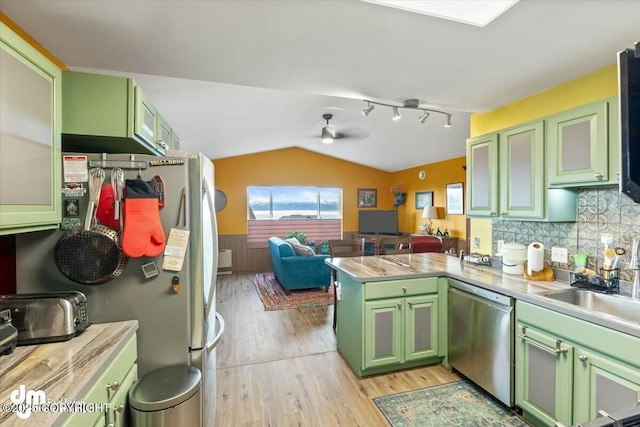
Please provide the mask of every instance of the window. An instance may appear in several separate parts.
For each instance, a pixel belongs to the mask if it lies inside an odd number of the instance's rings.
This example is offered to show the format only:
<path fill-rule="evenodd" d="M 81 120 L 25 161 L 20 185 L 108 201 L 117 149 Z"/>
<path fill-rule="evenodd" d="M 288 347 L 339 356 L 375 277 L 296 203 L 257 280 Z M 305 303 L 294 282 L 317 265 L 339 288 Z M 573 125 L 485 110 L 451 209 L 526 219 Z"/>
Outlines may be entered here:
<path fill-rule="evenodd" d="M 308 239 L 317 242 L 327 239 L 341 239 L 342 192 L 341 188 L 319 187 L 278 186 L 276 187 L 250 186 L 248 190 L 248 247 L 267 247 L 267 238 L 273 236 L 282 237 L 293 230 L 297 230 L 306 234 Z"/>

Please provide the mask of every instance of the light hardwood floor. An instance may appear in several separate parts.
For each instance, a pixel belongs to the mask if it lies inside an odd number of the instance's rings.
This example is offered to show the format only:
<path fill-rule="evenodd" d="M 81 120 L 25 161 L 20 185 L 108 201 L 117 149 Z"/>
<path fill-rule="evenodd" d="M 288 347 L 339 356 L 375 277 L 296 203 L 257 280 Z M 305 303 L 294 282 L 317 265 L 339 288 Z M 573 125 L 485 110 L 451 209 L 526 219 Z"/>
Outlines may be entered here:
<path fill-rule="evenodd" d="M 252 273 L 234 273 L 226 276 L 218 276 L 217 310 L 225 319 L 226 327 L 224 335 L 217 348 L 217 405 L 216 426 L 389 426 L 372 399 L 376 397 L 452 382 L 461 378 L 440 365 L 419 368 L 361 379 L 356 377 L 336 350 L 336 339 L 332 326 L 333 306 L 316 307 L 277 311 L 265 311 L 252 283 Z"/>

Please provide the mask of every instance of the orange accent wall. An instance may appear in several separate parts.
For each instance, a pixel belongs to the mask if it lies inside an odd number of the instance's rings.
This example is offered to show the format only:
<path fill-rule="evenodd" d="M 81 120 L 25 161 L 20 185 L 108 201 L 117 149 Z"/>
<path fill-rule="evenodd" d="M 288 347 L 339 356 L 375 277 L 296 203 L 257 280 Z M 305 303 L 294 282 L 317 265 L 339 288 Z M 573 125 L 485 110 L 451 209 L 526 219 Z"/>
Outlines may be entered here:
<path fill-rule="evenodd" d="M 463 157 L 394 173 L 387 172 L 298 148 L 288 148 L 278 150 L 214 160 L 215 172 L 215 186 L 227 195 L 227 206 L 217 214 L 218 230 L 220 235 L 247 234 L 247 187 L 254 185 L 275 186 L 279 185 L 320 186 L 339 187 L 343 189 L 343 230 L 348 231 L 358 231 L 357 188 L 377 188 L 378 194 L 377 209 L 394 209 L 393 204 L 394 198 L 390 187 L 397 184 L 404 184 L 407 195 L 407 202 L 399 208 L 399 228 L 401 232 L 418 232 L 418 226 L 422 223 L 421 212 L 415 209 L 415 191 L 434 191 L 434 202 L 441 207 L 444 217 L 445 183 L 465 182 L 465 173 L 461 166 L 466 162 Z M 465 217 L 459 215 L 449 219 L 448 227 L 452 236 L 465 238 Z M 425 170 L 427 178 L 423 181 L 418 179 L 418 170 Z M 444 220 L 438 220 L 435 224 L 444 224 Z"/>
<path fill-rule="evenodd" d="M 419 226 L 427 222 L 422 216 L 422 210 L 415 209 L 415 192 L 433 191 L 433 206 L 437 207 L 440 219 L 433 220 L 434 229 L 440 228 L 443 233 L 446 227 L 451 236 L 464 240 L 466 236 L 466 215 L 446 215 L 446 184 L 463 182 L 463 189 L 466 195 L 466 173 L 464 167 L 466 163 L 466 157 L 460 157 L 444 161 L 408 169 L 394 173 L 393 178 L 399 183 L 404 184 L 407 197 L 405 205 L 401 206 L 400 225 L 400 230 L 409 233 L 420 232 Z M 425 171 L 425 179 L 421 180 L 418 175 L 420 171 Z M 466 212 L 466 205 L 463 210 Z"/>
<path fill-rule="evenodd" d="M 226 194 L 228 202 L 226 207 L 217 214 L 218 228 L 219 234 L 247 234 L 247 186 L 273 186 L 286 185 L 339 187 L 343 189 L 343 230 L 348 231 L 356 231 L 358 226 L 357 188 L 376 188 L 378 192 L 377 209 L 393 209 L 393 199 L 390 187 L 392 181 L 390 173 L 334 158 L 299 148 L 288 148 L 277 150 L 214 160 L 215 172 L 215 187 Z"/>
<path fill-rule="evenodd" d="M 20 27 L 7 16 L 4 13 L 0 12 L 0 21 L 2 22 L 14 31 L 18 35 L 46 57 L 51 61 L 57 66 L 63 70 L 68 70 L 68 67 L 57 58 L 50 53 L 50 52 L 34 39 Z"/>

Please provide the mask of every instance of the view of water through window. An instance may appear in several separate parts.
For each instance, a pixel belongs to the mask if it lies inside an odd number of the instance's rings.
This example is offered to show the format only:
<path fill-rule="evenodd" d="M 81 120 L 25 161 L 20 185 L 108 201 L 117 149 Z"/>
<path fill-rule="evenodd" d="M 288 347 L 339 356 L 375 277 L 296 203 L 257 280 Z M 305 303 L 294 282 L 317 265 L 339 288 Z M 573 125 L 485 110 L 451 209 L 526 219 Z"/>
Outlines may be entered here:
<path fill-rule="evenodd" d="M 298 219 L 303 218 L 326 219 L 334 219 L 341 218 L 341 196 L 342 192 L 341 188 L 318 187 L 306 187 L 282 186 L 272 187 L 250 186 L 248 190 L 248 219 Z"/>

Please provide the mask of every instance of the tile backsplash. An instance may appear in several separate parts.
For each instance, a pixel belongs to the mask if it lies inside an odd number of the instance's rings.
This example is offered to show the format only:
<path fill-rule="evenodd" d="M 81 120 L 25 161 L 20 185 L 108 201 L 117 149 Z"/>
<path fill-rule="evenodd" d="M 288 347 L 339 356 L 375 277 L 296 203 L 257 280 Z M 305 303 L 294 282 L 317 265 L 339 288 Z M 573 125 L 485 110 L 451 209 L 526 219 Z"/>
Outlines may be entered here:
<path fill-rule="evenodd" d="M 620 258 L 620 279 L 632 282 L 634 273 L 629 269 L 630 249 L 633 238 L 640 238 L 640 206 L 619 191 L 618 187 L 598 188 L 580 189 L 578 193 L 577 221 L 569 223 L 546 223 L 526 221 L 492 220 L 492 246 L 493 254 L 497 253 L 497 241 L 502 239 L 506 243 L 516 242 L 526 245 L 537 240 L 545 246 L 545 265 L 563 269 L 574 269 L 573 255 L 577 252 L 585 252 L 588 256 L 588 267 L 596 271 L 603 266 L 604 258 L 604 245 L 599 237 L 603 233 L 611 233 L 613 237 L 612 247 L 622 247 L 628 252 Z M 568 249 L 568 264 L 551 262 L 551 246 Z"/>

